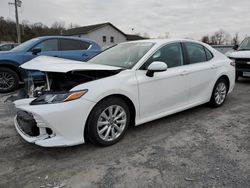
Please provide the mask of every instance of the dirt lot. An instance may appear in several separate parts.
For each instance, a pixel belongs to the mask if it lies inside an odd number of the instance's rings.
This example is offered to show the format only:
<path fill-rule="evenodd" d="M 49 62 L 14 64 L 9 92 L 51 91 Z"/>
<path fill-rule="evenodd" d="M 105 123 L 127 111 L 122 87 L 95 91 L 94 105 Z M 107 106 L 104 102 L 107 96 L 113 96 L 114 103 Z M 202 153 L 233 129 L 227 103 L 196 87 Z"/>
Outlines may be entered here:
<path fill-rule="evenodd" d="M 2 103 L 8 97 L 1 94 L 0 101 L 0 187 L 92 187 L 100 187 L 104 188 L 119 187 L 230 187 L 250 187 L 250 81 L 245 80 L 238 82 L 235 89 L 222 108 L 212 109 L 205 105 L 137 127 L 130 128 L 124 139 L 114 146 L 102 148 L 88 144 L 67 148 L 53 148 L 47 149 L 27 143 L 16 133 L 13 123 L 13 109 L 11 103 Z"/>

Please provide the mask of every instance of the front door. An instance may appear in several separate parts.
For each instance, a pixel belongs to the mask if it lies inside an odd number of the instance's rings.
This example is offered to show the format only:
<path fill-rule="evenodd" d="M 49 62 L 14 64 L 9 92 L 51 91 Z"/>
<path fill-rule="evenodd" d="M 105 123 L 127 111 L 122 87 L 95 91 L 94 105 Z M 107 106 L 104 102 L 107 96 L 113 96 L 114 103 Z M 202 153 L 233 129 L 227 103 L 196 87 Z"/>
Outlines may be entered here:
<path fill-rule="evenodd" d="M 159 116 L 175 110 L 183 108 L 188 103 L 189 89 L 189 81 L 187 78 L 186 69 L 184 65 L 184 60 L 182 51 L 182 47 L 180 43 L 173 43 L 165 46 L 156 51 L 136 73 L 137 78 L 138 82 L 139 91 L 140 107 L 140 118 L 145 119 Z M 149 65 L 155 61 L 159 61 L 164 62 L 168 65 L 167 71 L 155 73 L 153 77 L 146 76 L 146 70 Z"/>

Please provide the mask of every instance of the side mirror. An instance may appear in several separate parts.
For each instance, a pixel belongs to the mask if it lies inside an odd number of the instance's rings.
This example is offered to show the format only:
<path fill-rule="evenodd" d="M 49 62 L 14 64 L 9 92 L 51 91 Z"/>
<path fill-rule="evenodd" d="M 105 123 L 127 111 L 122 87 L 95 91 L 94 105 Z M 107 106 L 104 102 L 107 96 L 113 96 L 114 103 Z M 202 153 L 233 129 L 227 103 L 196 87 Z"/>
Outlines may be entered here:
<path fill-rule="evenodd" d="M 35 49 L 31 49 L 33 50 L 31 51 L 33 55 L 36 55 L 41 52 L 41 49 L 39 48 L 33 48 Z"/>
<path fill-rule="evenodd" d="M 156 62 L 153 62 L 148 66 L 146 75 L 150 77 L 153 77 L 155 72 L 162 72 L 167 70 L 167 68 L 168 68 L 166 63 L 158 61 L 154 61 Z"/>
<path fill-rule="evenodd" d="M 236 50 L 239 48 L 239 45 L 235 44 L 237 45 L 234 45 L 233 49 Z"/>

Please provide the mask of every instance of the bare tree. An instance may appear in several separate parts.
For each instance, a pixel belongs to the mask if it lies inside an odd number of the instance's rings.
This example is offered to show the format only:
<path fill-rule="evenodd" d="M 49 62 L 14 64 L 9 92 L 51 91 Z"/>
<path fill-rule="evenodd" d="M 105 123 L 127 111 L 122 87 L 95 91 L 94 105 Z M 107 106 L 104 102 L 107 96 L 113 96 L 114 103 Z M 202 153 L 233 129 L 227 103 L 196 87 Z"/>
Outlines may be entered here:
<path fill-rule="evenodd" d="M 227 32 L 221 29 L 221 30 L 218 31 L 213 34 L 210 39 L 210 44 L 216 45 L 227 44 L 229 42 L 230 36 Z"/>
<path fill-rule="evenodd" d="M 23 42 L 32 38 L 40 36 L 56 35 L 60 35 L 62 30 L 65 30 L 64 26 L 64 22 L 56 22 L 50 27 L 47 26 L 42 23 L 38 23 L 30 24 L 27 20 L 23 20 L 22 24 L 20 24 L 21 29 L 22 41 Z M 16 34 L 15 23 L 14 21 L 9 19 L 5 19 L 5 18 L 0 16 L 0 41 L 16 41 Z"/>
<path fill-rule="evenodd" d="M 203 36 L 201 39 L 201 41 L 205 43 L 210 44 L 210 39 L 209 35 L 205 35 L 207 36 Z"/>
<path fill-rule="evenodd" d="M 237 33 L 236 32 L 231 42 L 232 45 L 238 45 L 239 43 L 239 34 Z"/>

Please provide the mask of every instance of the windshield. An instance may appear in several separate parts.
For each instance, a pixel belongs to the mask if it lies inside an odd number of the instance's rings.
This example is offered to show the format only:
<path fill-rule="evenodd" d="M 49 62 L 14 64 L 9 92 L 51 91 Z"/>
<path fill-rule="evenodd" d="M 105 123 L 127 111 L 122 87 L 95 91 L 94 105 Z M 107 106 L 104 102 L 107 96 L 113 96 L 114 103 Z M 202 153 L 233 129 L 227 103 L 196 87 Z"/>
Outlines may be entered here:
<path fill-rule="evenodd" d="M 155 43 L 147 42 L 139 42 L 137 43 L 125 43 L 119 44 L 103 52 L 89 60 L 89 63 L 99 64 L 120 67 L 128 69 L 132 68 L 152 47 Z"/>
<path fill-rule="evenodd" d="M 239 46 L 238 50 L 250 50 L 250 37 L 245 39 L 244 39 L 240 46 Z"/>
<path fill-rule="evenodd" d="M 34 39 L 29 40 L 12 49 L 11 51 L 15 51 L 15 52 L 20 51 L 24 51 L 28 48 L 31 47 L 33 46 L 31 46 L 34 42 L 40 40 L 38 38 L 34 38 Z"/>

